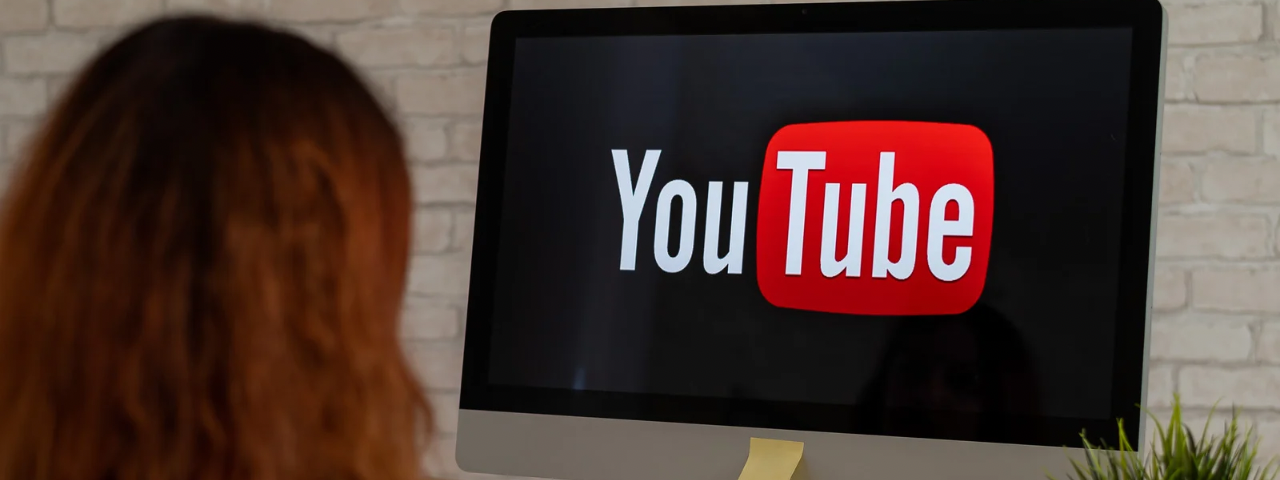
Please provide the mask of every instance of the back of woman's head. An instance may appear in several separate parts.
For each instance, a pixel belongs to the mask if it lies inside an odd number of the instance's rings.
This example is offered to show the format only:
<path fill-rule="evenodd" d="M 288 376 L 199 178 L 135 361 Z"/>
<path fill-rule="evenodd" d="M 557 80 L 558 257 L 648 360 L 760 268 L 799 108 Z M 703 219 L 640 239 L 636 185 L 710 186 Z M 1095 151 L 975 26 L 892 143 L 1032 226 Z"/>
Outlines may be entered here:
<path fill-rule="evenodd" d="M 420 478 L 419 447 L 431 418 L 398 341 L 397 326 L 410 246 L 411 191 L 399 134 L 369 90 L 341 60 L 297 37 L 254 24 L 188 17 L 162 20 L 135 29 L 90 63 L 46 120 L 11 183 L 0 220 L 0 480 L 407 480 Z"/>

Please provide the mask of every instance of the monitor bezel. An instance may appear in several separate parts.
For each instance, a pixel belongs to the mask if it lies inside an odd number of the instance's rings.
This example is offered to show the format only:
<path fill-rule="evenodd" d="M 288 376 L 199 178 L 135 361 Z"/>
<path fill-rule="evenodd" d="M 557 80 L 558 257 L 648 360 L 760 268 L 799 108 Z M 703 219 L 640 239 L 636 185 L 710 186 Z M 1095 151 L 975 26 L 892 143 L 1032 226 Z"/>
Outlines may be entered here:
<path fill-rule="evenodd" d="M 519 38 L 563 37 L 994 30 L 1130 27 L 1133 31 L 1122 219 L 1121 251 L 1115 344 L 1132 346 L 1113 350 L 1111 420 L 1035 418 L 1046 426 L 1035 433 L 981 439 L 928 437 L 933 439 L 1044 446 L 1078 445 L 1082 429 L 1095 443 L 1118 444 L 1117 419 L 1122 419 L 1127 438 L 1139 438 L 1146 377 L 1146 348 L 1150 308 L 1155 180 L 1158 168 L 1158 123 L 1163 75 L 1164 11 L 1156 0 L 947 0 L 935 1 L 504 11 L 495 18 L 491 28 L 468 301 L 460 409 L 469 410 L 852 434 L 864 434 L 845 420 L 860 408 L 849 406 L 556 389 L 494 385 L 488 381 L 491 319 L 495 287 L 515 44 Z M 999 416 L 1008 423 L 1023 420 L 1013 416 Z"/>

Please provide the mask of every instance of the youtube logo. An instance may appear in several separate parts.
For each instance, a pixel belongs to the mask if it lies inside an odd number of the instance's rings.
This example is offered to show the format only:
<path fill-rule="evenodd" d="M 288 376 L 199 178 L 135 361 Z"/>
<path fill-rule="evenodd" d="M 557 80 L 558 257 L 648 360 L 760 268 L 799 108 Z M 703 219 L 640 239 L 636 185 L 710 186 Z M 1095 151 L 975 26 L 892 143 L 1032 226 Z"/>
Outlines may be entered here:
<path fill-rule="evenodd" d="M 942 315 L 963 313 L 976 303 L 984 288 L 990 251 L 994 201 L 993 151 L 983 131 L 969 125 L 894 121 L 853 121 L 790 125 L 778 131 L 768 144 L 760 186 L 756 232 L 756 277 L 761 293 L 770 304 L 783 308 L 856 315 Z M 661 187 L 657 198 L 653 250 L 656 266 L 669 273 L 681 272 L 693 261 L 699 194 L 692 184 L 674 179 Z M 702 263 L 706 274 L 742 274 L 748 183 L 734 182 L 730 201 L 728 246 L 722 250 L 720 235 L 725 189 L 722 181 L 707 184 Z M 620 270 L 635 270 L 640 216 L 646 204 L 661 150 L 646 151 L 634 183 L 627 150 L 614 150 L 613 157 L 624 215 Z M 669 243 L 674 233 L 679 242 L 672 253 Z M 677 197 L 682 211 L 672 212 Z M 670 225 L 677 214 L 680 225 Z"/>
<path fill-rule="evenodd" d="M 778 131 L 768 145 L 760 189 L 757 229 L 757 279 L 762 294 L 774 306 L 834 313 L 870 315 L 940 315 L 961 313 L 974 306 L 983 290 L 989 258 L 994 201 L 993 150 L 985 134 L 973 126 L 918 122 L 836 122 L 788 126 Z"/>

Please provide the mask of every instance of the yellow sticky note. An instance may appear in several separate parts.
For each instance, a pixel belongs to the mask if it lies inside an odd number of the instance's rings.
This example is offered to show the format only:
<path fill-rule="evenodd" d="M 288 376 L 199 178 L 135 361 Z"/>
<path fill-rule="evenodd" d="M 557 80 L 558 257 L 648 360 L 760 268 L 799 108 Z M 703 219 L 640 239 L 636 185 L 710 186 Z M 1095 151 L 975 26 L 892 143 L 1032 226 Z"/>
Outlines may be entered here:
<path fill-rule="evenodd" d="M 738 480 L 789 480 L 795 472 L 802 457 L 804 444 L 800 442 L 755 438 L 751 438 L 750 443 L 749 455 L 741 474 Z"/>

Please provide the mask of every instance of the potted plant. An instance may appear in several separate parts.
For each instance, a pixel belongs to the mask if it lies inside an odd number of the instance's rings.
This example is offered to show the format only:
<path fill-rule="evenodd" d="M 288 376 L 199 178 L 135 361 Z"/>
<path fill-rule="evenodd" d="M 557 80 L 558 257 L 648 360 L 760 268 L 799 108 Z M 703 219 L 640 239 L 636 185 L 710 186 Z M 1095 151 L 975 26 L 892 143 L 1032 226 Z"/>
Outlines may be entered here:
<path fill-rule="evenodd" d="M 1112 449 L 1092 444 L 1084 436 L 1084 462 L 1072 458 L 1073 472 L 1067 477 L 1071 480 L 1273 480 L 1278 472 L 1274 460 L 1261 465 L 1257 460 L 1257 440 L 1253 425 L 1242 431 L 1239 424 L 1239 411 L 1233 408 L 1231 420 L 1223 425 L 1221 433 L 1210 433 L 1213 411 L 1197 436 L 1188 425 L 1184 425 L 1180 400 L 1175 394 L 1172 413 L 1167 426 L 1151 415 L 1156 430 L 1156 437 L 1146 454 L 1137 453 L 1121 427 L 1118 448 Z"/>

